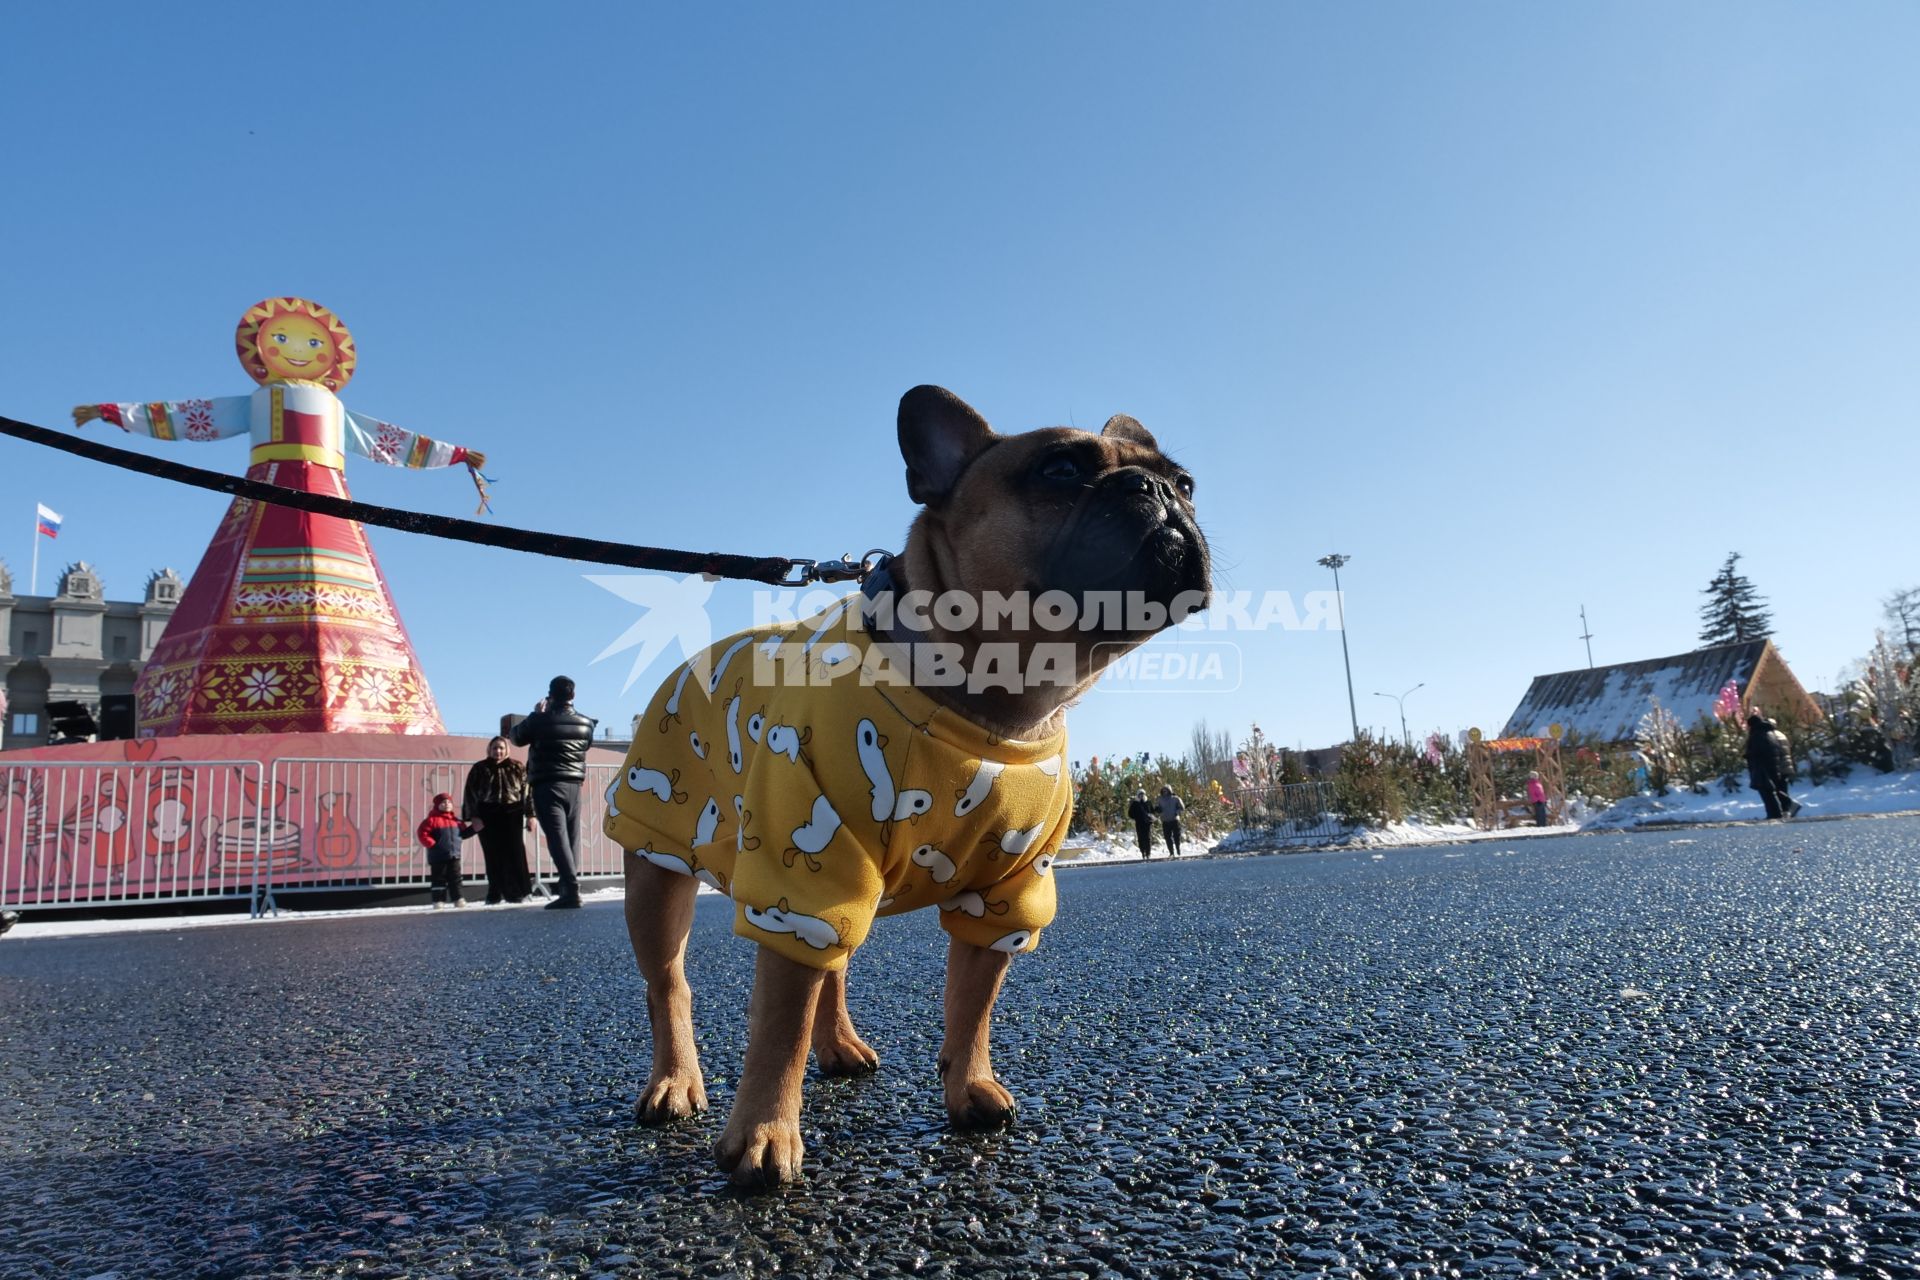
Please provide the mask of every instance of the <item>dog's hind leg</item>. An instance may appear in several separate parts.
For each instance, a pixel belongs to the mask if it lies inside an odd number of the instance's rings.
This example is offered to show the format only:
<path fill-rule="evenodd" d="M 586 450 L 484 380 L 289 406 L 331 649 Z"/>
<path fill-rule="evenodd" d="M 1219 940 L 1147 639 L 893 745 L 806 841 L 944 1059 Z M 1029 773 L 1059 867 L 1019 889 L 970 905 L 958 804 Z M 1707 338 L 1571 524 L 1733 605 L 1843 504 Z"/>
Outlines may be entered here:
<path fill-rule="evenodd" d="M 816 1004 L 812 1030 L 812 1050 L 821 1074 L 829 1077 L 862 1075 L 876 1070 L 879 1065 L 879 1056 L 858 1034 L 849 1015 L 846 1000 L 846 969 L 828 972 L 822 983 Z"/>
<path fill-rule="evenodd" d="M 950 1122 L 959 1129 L 999 1128 L 1010 1122 L 1015 1112 L 1015 1101 L 994 1075 L 990 1058 L 990 1023 L 992 1008 L 1012 958 L 1009 953 L 982 948 L 950 938 L 945 1003 L 945 1038 L 938 1063 Z"/>
<path fill-rule="evenodd" d="M 704 1111 L 708 1104 L 693 1034 L 690 989 L 683 965 L 698 884 L 691 876 L 666 870 L 630 853 L 625 856 L 625 918 L 636 961 L 644 979 L 653 1050 L 652 1071 L 635 1104 L 635 1116 L 642 1124 L 660 1124 Z"/>
<path fill-rule="evenodd" d="M 804 1151 L 799 1122 L 810 1031 L 825 973 L 790 959 L 763 945 L 758 950 L 755 984 L 750 1002 L 748 1046 L 735 1101 L 724 1133 L 715 1146 L 715 1160 L 737 1188 L 770 1187 L 799 1178 Z"/>

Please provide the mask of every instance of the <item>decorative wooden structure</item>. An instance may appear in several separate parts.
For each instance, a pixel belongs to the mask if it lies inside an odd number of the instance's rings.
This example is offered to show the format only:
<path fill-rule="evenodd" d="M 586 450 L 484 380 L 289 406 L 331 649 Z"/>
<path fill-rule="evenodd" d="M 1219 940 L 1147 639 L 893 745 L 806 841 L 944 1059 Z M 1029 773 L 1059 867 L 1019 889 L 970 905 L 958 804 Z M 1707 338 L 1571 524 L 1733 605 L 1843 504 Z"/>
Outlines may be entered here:
<path fill-rule="evenodd" d="M 1563 728 L 1558 723 L 1549 726 L 1547 736 L 1485 739 L 1478 728 L 1470 729 L 1467 750 L 1470 795 L 1476 824 L 1486 831 L 1531 822 L 1531 806 L 1524 801 L 1504 801 L 1497 795 L 1492 765 L 1494 755 L 1531 751 L 1547 797 L 1549 825 L 1561 822 L 1565 807 L 1565 775 L 1560 750 Z"/>
<path fill-rule="evenodd" d="M 1585 745 L 1633 742 L 1641 720 L 1656 698 L 1685 728 L 1712 716 L 1724 688 L 1731 682 L 1747 711 L 1763 710 L 1770 716 L 1809 724 L 1824 718 L 1820 706 L 1805 690 L 1768 639 L 1707 648 L 1673 656 L 1538 676 L 1500 732 L 1501 740 L 1540 736 L 1556 725 Z"/>

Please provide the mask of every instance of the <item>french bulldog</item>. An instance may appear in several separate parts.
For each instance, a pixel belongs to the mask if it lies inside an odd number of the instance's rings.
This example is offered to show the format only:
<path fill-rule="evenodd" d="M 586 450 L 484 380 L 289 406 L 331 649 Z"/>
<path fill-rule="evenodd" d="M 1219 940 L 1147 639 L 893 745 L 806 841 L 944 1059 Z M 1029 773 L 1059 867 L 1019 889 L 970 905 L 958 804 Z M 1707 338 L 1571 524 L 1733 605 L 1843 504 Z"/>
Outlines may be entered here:
<path fill-rule="evenodd" d="M 641 1123 L 664 1124 L 707 1108 L 684 960 L 698 883 L 708 883 L 735 899 L 735 932 L 759 943 L 745 1063 L 715 1159 L 734 1185 L 763 1188 L 799 1178 L 804 1154 L 798 1119 L 809 1049 L 826 1076 L 873 1071 L 880 1059 L 855 1029 L 846 1001 L 846 963 L 877 917 L 933 906 L 950 936 L 940 1077 L 950 1122 L 960 1129 L 1004 1126 L 1016 1105 L 991 1066 L 989 1018 L 1013 955 L 1033 949 L 1054 913 L 1053 860 L 1071 821 L 1072 784 L 1065 754 L 1064 712 L 1114 659 L 1207 605 L 1211 579 L 1209 548 L 1195 517 L 1193 480 L 1134 418 L 1114 416 L 1098 434 L 1061 426 L 1002 436 L 951 391 L 920 385 L 901 398 L 897 427 L 909 498 L 920 506 L 902 549 L 858 593 L 816 617 L 723 639 L 667 679 L 642 717 L 626 770 L 608 791 L 607 831 L 625 850 L 625 923 L 646 988 L 653 1066 L 635 1105 Z"/>

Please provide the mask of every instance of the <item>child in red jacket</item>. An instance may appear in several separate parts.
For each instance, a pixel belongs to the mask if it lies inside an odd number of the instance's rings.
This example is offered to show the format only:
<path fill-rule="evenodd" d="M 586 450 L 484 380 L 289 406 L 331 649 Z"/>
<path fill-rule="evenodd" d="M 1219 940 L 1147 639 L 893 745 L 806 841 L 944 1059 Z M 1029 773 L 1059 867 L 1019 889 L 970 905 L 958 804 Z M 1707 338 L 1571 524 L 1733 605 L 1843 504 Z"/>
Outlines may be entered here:
<path fill-rule="evenodd" d="M 448 792 L 434 796 L 433 811 L 418 827 L 417 836 L 428 852 L 433 908 L 439 909 L 444 899 L 463 909 L 466 904 L 462 891 L 461 841 L 483 829 L 484 821 L 478 818 L 463 823 L 453 812 L 453 799 Z"/>

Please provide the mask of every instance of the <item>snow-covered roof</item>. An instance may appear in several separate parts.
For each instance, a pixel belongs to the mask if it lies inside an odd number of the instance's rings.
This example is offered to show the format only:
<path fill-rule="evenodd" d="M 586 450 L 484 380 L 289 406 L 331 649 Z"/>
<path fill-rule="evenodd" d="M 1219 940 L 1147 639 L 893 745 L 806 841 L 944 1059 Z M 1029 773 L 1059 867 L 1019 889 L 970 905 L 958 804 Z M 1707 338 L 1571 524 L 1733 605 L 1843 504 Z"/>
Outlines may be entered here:
<path fill-rule="evenodd" d="M 1653 697 L 1684 726 L 1692 727 L 1701 717 L 1711 717 L 1716 696 L 1731 679 L 1744 696 L 1770 642 L 1759 640 L 1709 648 L 1663 658 L 1537 676 L 1500 734 L 1504 737 L 1543 735 L 1553 723 L 1586 741 L 1619 742 L 1632 740 L 1642 717 L 1651 710 Z"/>

